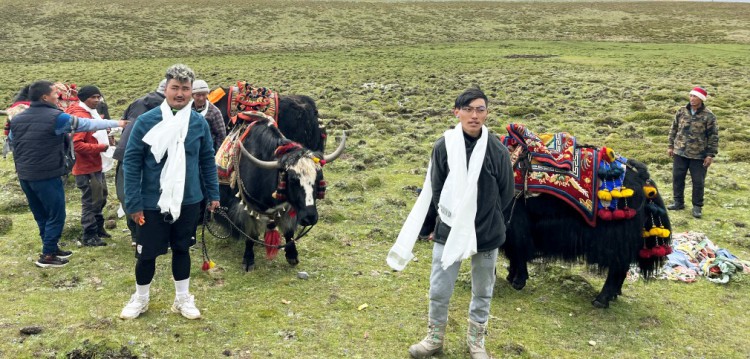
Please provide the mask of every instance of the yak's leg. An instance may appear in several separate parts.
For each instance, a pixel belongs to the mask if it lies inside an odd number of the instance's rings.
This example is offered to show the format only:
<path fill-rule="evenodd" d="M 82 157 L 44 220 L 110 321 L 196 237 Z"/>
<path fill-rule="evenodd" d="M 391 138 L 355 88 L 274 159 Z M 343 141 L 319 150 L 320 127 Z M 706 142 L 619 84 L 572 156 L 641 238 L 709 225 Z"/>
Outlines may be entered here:
<path fill-rule="evenodd" d="M 518 257 L 520 253 L 514 253 L 513 251 L 509 251 L 506 247 L 506 255 L 509 260 L 508 275 L 506 279 L 511 285 L 514 289 L 519 290 L 523 289 L 525 287 L 528 277 L 528 273 L 527 262 L 523 259 Z"/>
<path fill-rule="evenodd" d="M 246 245 L 242 263 L 244 268 L 246 272 L 252 271 L 254 268 L 255 259 L 254 258 L 254 251 L 253 247 L 255 243 L 248 238 L 245 242 Z"/>
<path fill-rule="evenodd" d="M 616 299 L 616 298 L 621 292 L 622 285 L 627 274 L 627 269 L 623 271 L 622 269 L 610 268 L 608 272 L 607 278 L 600 293 L 592 302 L 595 307 L 602 308 L 609 308 L 609 302 Z"/>
<path fill-rule="evenodd" d="M 296 242 L 293 240 L 294 232 L 289 233 L 285 233 L 284 236 L 286 241 L 285 250 L 285 256 L 287 261 L 290 265 L 295 266 L 299 264 L 298 253 L 296 246 Z"/>

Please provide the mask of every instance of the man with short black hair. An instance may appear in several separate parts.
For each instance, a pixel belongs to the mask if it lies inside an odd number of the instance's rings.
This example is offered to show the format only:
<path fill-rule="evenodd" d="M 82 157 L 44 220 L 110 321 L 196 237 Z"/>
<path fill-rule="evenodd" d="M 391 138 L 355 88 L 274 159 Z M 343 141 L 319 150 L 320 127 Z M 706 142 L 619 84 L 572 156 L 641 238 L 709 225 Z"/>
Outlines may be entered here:
<path fill-rule="evenodd" d="M 413 358 L 428 358 L 442 351 L 448 317 L 448 308 L 463 259 L 471 259 L 471 299 L 466 340 L 472 359 L 489 359 L 484 345 L 491 301 L 496 277 L 495 270 L 498 249 L 505 241 L 505 222 L 503 211 L 510 203 L 514 193 L 514 178 L 508 150 L 484 125 L 488 114 L 488 98 L 479 88 L 470 88 L 456 98 L 453 113 L 459 122 L 454 129 L 448 131 L 435 143 L 424 189 L 403 227 L 396 243 L 389 253 L 387 261 L 394 269 L 401 270 L 412 257 L 411 251 L 430 205 L 434 205 L 439 215 L 435 227 L 430 280 L 428 334 L 423 340 L 411 346 L 408 351 Z"/>
<path fill-rule="evenodd" d="M 60 267 L 66 265 L 72 252 L 63 250 L 58 245 L 65 222 L 65 195 L 61 176 L 66 173 L 64 157 L 66 134 L 72 132 L 83 132 L 125 126 L 126 121 L 119 121 L 81 118 L 65 113 L 57 107 L 58 91 L 52 82 L 41 80 L 30 85 L 29 92 L 31 103 L 29 108 L 15 117 L 11 123 L 11 136 L 14 142 L 14 162 L 20 184 L 28 200 L 30 208 L 37 223 L 43 244 L 42 253 L 35 264 L 40 267 Z"/>
<path fill-rule="evenodd" d="M 192 110 L 192 85 L 195 77 L 193 71 L 185 65 L 178 64 L 170 67 L 166 73 L 165 99 L 160 106 L 139 116 L 133 128 L 124 157 L 125 210 L 139 226 L 136 231 L 136 263 L 135 267 L 136 291 L 119 315 L 123 319 L 134 319 L 147 310 L 150 298 L 150 286 L 155 273 L 156 257 L 167 253 L 169 247 L 172 251 L 172 270 L 175 286 L 175 299 L 171 309 L 189 319 L 198 319 L 202 315 L 195 304 L 193 295 L 189 294 L 190 262 L 189 247 L 204 196 L 202 186 L 205 190 L 209 202 L 207 208 L 212 211 L 219 206 L 218 178 L 214 158 L 213 144 L 208 124 L 198 113 Z"/>

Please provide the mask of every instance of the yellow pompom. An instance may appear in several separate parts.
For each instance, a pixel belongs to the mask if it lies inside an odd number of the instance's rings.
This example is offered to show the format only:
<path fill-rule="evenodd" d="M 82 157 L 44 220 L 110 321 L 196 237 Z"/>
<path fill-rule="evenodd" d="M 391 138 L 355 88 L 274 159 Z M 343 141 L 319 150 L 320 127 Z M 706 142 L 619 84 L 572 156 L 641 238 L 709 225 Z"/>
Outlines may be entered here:
<path fill-rule="evenodd" d="M 608 162 L 611 163 L 615 160 L 615 151 L 610 148 L 606 148 L 606 154 Z"/>
<path fill-rule="evenodd" d="M 661 229 L 657 227 L 654 227 L 649 230 L 649 234 L 652 236 L 658 236 L 662 233 Z"/>
<path fill-rule="evenodd" d="M 209 262 L 209 269 L 211 269 L 215 267 L 216 266 L 215 261 L 214 263 L 211 259 Z"/>
<path fill-rule="evenodd" d="M 649 237 L 651 236 L 650 232 L 644 229 L 642 232 L 642 237 L 647 238 L 645 237 Z"/>
<path fill-rule="evenodd" d="M 661 232 L 662 232 L 660 237 L 664 238 L 668 238 L 669 237 L 671 232 L 667 229 L 662 226 L 661 228 Z"/>
<path fill-rule="evenodd" d="M 628 198 L 633 196 L 634 194 L 634 190 L 631 190 L 633 189 L 623 187 L 620 191 L 622 198 Z"/>
<path fill-rule="evenodd" d="M 608 190 L 604 189 L 598 191 L 598 196 L 600 200 L 605 201 L 610 201 L 612 200 L 612 196 L 610 192 Z"/>
<path fill-rule="evenodd" d="M 612 199 L 613 198 L 622 198 L 622 195 L 620 190 L 616 188 L 610 191 Z"/>
<path fill-rule="evenodd" d="M 320 159 L 317 157 L 312 157 L 313 161 L 316 163 L 320 163 Z"/>
<path fill-rule="evenodd" d="M 644 193 L 647 198 L 651 199 L 655 198 L 657 194 L 657 190 L 654 186 L 648 185 L 647 185 L 643 187 L 643 189 Z"/>

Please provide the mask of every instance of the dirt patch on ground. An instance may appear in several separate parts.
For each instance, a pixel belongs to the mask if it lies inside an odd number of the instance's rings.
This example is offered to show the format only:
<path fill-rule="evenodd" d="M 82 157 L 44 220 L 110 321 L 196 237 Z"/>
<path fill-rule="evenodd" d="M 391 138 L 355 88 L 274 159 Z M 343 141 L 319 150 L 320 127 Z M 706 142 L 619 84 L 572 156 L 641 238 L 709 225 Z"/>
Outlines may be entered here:
<path fill-rule="evenodd" d="M 100 359 L 133 359 L 138 358 L 138 355 L 132 353 L 128 347 L 122 346 L 118 347 L 108 343 L 92 343 L 87 340 L 82 343 L 81 348 L 77 348 L 65 354 L 65 358 L 72 359 L 91 359 L 95 358 Z"/>

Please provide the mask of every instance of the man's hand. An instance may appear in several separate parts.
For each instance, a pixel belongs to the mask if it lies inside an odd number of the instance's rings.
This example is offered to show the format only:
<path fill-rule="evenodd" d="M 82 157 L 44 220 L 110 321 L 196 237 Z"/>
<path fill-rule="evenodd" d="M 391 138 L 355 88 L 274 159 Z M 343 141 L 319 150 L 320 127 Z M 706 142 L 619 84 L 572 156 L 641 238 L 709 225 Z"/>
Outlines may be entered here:
<path fill-rule="evenodd" d="M 142 226 L 145 224 L 145 218 L 142 210 L 137 212 L 133 213 L 130 215 L 132 220 L 139 225 Z"/>
<path fill-rule="evenodd" d="M 211 201 L 207 206 L 207 208 L 209 212 L 213 212 L 214 210 L 220 206 L 220 202 L 218 201 Z"/>
<path fill-rule="evenodd" d="M 669 157 L 673 157 L 674 153 L 674 152 L 673 148 L 669 148 L 667 151 L 667 153 Z"/>
<path fill-rule="evenodd" d="M 118 120 L 118 126 L 122 128 L 126 127 L 129 122 L 129 121 L 122 119 L 120 120 Z"/>
<path fill-rule="evenodd" d="M 704 159 L 703 164 L 704 167 L 707 168 L 713 163 L 713 157 L 712 157 L 709 156 Z"/>

